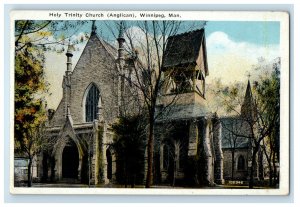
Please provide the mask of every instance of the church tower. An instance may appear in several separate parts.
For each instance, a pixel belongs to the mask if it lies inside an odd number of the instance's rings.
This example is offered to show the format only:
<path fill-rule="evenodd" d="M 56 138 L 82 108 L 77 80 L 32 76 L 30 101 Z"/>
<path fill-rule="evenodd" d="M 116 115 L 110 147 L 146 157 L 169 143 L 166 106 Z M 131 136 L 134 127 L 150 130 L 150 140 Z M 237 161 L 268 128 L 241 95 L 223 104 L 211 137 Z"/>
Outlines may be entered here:
<path fill-rule="evenodd" d="M 195 92 L 200 96 L 205 99 L 205 79 L 209 74 L 207 60 L 205 34 L 203 27 L 202 29 L 189 32 L 172 36 L 169 37 L 166 49 L 163 60 L 163 70 L 166 74 L 165 77 L 172 77 L 168 84 L 172 87 L 169 92 L 184 93 Z"/>
<path fill-rule="evenodd" d="M 171 177 L 175 180 L 183 180 L 197 185 L 212 186 L 216 183 L 223 184 L 223 155 L 221 147 L 221 125 L 218 119 L 217 115 L 212 114 L 207 106 L 206 97 L 205 79 L 209 75 L 205 36 L 205 31 L 203 27 L 202 29 L 191 31 L 186 33 L 178 34 L 168 37 L 166 48 L 163 55 L 162 65 L 162 69 L 164 73 L 164 86 L 159 101 L 160 107 L 157 108 L 157 113 L 161 113 L 157 120 L 157 127 L 164 131 L 168 128 L 168 124 L 172 125 L 174 128 L 170 135 L 160 140 L 160 164 L 156 169 L 160 168 L 161 179 L 165 182 Z M 170 153 L 177 155 L 177 163 L 172 166 L 163 165 L 169 163 L 167 150 L 175 148 L 172 143 L 179 143 L 181 149 Z M 188 159 L 187 163 L 179 162 L 184 159 Z M 195 170 L 195 166 L 199 166 L 199 169 Z"/>

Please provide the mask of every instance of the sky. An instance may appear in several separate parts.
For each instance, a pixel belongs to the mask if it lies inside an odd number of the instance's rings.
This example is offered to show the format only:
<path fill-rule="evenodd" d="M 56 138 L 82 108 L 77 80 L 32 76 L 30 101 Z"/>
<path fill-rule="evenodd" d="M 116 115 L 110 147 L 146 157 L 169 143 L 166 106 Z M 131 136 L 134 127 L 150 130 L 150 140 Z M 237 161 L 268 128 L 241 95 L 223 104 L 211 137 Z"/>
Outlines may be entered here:
<path fill-rule="evenodd" d="M 267 22 L 263 21 L 259 22 L 233 21 L 208 21 L 205 26 L 206 43 L 209 75 L 206 79 L 207 84 L 210 84 L 217 80 L 221 80 L 223 84 L 230 84 L 238 81 L 243 82 L 247 81 L 249 72 L 253 80 L 258 74 L 254 67 L 262 58 L 267 62 L 272 62 L 275 58 L 280 57 L 280 22 Z M 46 57 L 45 68 L 46 80 L 50 85 L 49 91 L 51 95 L 47 95 L 46 99 L 49 108 L 56 109 L 62 96 L 62 81 L 66 68 L 66 57 L 64 53 L 46 52 L 45 57 Z M 96 22 L 97 28 L 97 34 L 106 40 L 113 43 L 115 38 L 106 26 L 103 25 L 103 22 Z M 73 57 L 73 67 L 75 66 L 86 43 L 86 40 L 78 45 Z M 77 40 L 85 32 L 89 33 L 92 24 L 86 24 L 71 37 Z M 195 24 L 201 26 L 202 21 Z M 136 30 L 137 34 L 140 31 Z M 130 28 L 134 31 L 134 28 Z"/>

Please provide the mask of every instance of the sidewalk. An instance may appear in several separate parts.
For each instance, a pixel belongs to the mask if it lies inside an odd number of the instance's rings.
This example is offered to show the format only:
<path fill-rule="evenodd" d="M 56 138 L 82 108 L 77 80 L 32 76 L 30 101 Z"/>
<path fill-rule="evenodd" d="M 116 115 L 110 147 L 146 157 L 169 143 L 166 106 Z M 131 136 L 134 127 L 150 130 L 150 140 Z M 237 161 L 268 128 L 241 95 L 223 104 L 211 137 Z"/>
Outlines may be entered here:
<path fill-rule="evenodd" d="M 213 187 L 187 187 L 177 186 L 173 187 L 168 185 L 154 185 L 150 188 L 165 189 L 248 189 L 248 186 L 236 185 L 217 185 Z M 61 183 L 33 183 L 32 187 L 39 188 L 89 188 L 88 184 L 79 184 Z M 89 187 L 92 188 L 125 188 L 125 186 L 123 185 L 109 184 L 99 184 L 101 185 L 91 186 Z M 254 187 L 254 189 L 271 189 L 268 187 Z M 135 188 L 145 188 L 144 185 L 136 185 Z M 130 188 L 130 185 L 128 185 L 127 188 Z"/>

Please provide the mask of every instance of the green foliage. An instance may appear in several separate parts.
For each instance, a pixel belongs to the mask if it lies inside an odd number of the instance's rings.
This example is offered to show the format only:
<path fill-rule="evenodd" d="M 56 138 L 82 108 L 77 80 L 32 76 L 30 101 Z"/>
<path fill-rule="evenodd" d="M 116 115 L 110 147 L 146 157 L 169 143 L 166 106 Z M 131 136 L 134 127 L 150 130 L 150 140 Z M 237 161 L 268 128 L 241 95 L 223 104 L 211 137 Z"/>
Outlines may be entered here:
<path fill-rule="evenodd" d="M 21 51 L 25 49 L 30 50 L 34 48 L 43 51 L 53 51 L 59 53 L 64 52 L 64 47 L 70 44 L 75 45 L 80 43 L 84 41 L 89 37 L 85 32 L 78 37 L 75 35 L 80 27 L 87 23 L 89 21 L 61 21 L 39 20 L 19 20 L 15 22 L 15 47 L 16 51 Z"/>
<path fill-rule="evenodd" d="M 113 130 L 115 134 L 113 145 L 113 147 L 117 155 L 117 178 L 119 182 L 126 185 L 130 183 L 132 187 L 137 183 L 141 183 L 143 179 L 144 169 L 145 140 L 145 127 L 143 118 L 140 116 L 129 116 L 125 117 L 120 117 L 119 122 L 113 125 Z"/>
<path fill-rule="evenodd" d="M 273 70 L 270 76 L 262 77 L 259 81 L 254 84 L 254 88 L 258 98 L 258 104 L 260 108 L 263 113 L 260 114 L 262 121 L 258 124 L 265 125 L 269 126 L 268 134 L 268 140 L 265 141 L 268 143 L 271 150 L 274 150 L 277 156 L 277 160 L 279 161 L 279 147 L 280 143 L 279 139 L 280 133 L 280 61 L 273 64 Z"/>
<path fill-rule="evenodd" d="M 34 129 L 37 129 L 45 120 L 44 99 L 37 94 L 46 91 L 46 85 L 44 80 L 43 65 L 43 58 L 37 56 L 33 53 L 31 53 L 25 50 L 26 56 L 23 52 L 16 53 L 15 60 L 15 139 L 18 144 L 20 150 L 24 152 L 25 148 L 27 154 L 32 153 L 31 151 L 34 146 L 31 142 L 32 137 L 30 135 Z"/>
<path fill-rule="evenodd" d="M 256 86 L 254 88 L 257 94 L 258 99 L 258 103 L 264 111 L 264 117 L 270 121 L 279 121 L 280 105 L 280 63 L 274 63 L 273 68 L 274 69 L 271 74 L 270 77 L 262 77 L 260 81 L 255 82 L 254 86 Z"/>
<path fill-rule="evenodd" d="M 239 133 L 231 131 L 236 135 L 250 139 L 253 145 L 252 159 L 255 160 L 256 155 L 263 144 L 269 146 L 263 146 L 264 149 L 268 148 L 270 155 L 276 151 L 277 157 L 277 161 L 279 161 L 279 148 L 280 108 L 280 59 L 276 59 L 273 65 L 269 64 L 265 65 L 259 63 L 256 68 L 260 75 L 253 84 L 252 91 L 251 100 L 249 99 L 252 103 L 245 103 L 251 105 L 250 111 L 244 111 L 253 114 L 250 119 L 246 116 L 240 116 L 246 124 L 243 129 L 249 128 L 249 135 L 241 132 Z M 241 113 L 236 106 L 244 104 L 245 97 L 241 92 L 241 87 L 229 86 L 219 90 L 217 94 L 221 96 L 222 100 L 221 104 L 226 107 L 227 111 L 239 116 Z M 253 188 L 254 179 L 253 177 L 254 169 L 252 164 L 250 174 L 249 188 Z M 270 69 L 271 73 L 268 72 Z"/>
<path fill-rule="evenodd" d="M 30 20 L 17 20 L 15 23 L 15 115 L 15 147 L 18 152 L 31 156 L 36 153 L 36 147 L 34 138 L 30 134 L 34 133 L 34 130 L 38 130 L 40 125 L 45 122 L 46 118 L 45 108 L 44 107 L 46 104 L 44 98 L 45 93 L 47 93 L 47 84 L 44 77 L 44 65 L 45 61 L 44 52 L 47 50 L 59 51 L 56 47 L 58 45 L 63 45 L 70 42 L 68 41 L 73 34 L 74 30 L 85 23 L 85 21 L 70 21 Z M 50 45 L 54 45 L 54 47 L 50 47 Z"/>

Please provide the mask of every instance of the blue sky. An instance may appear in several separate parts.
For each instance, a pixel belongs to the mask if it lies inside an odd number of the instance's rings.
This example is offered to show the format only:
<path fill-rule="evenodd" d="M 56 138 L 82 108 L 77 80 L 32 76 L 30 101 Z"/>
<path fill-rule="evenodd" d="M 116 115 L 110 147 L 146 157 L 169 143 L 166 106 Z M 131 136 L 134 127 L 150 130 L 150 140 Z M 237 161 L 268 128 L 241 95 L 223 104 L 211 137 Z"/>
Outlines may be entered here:
<path fill-rule="evenodd" d="M 269 22 L 247 21 L 249 22 L 243 21 L 223 21 L 225 22 L 217 21 L 207 22 L 206 29 L 206 35 L 208 36 L 212 33 L 216 31 L 221 31 L 229 35 L 233 41 L 243 41 L 256 44 L 261 44 L 265 45 L 272 44 L 280 44 L 280 22 Z"/>

